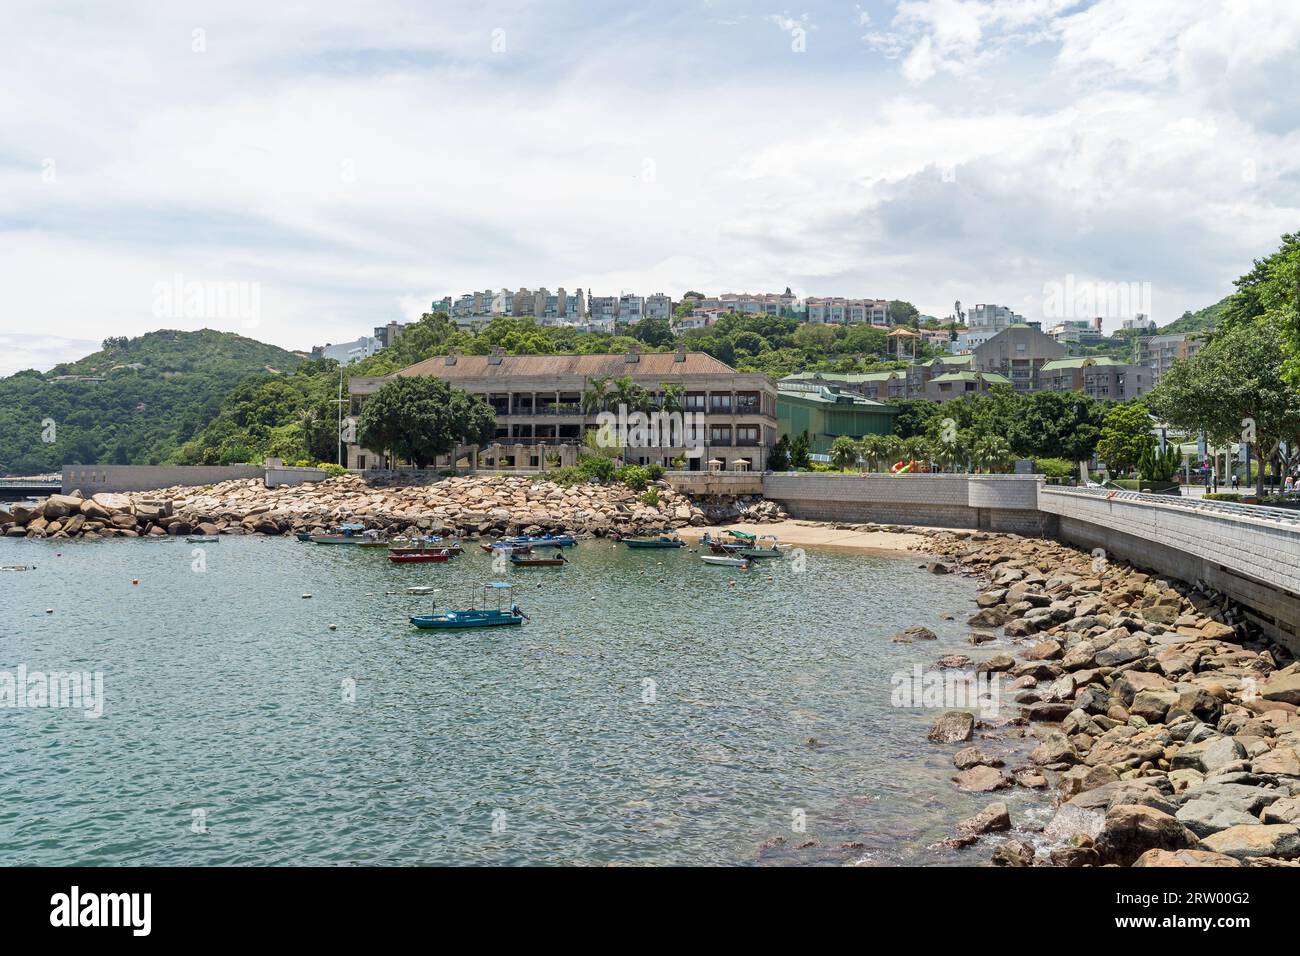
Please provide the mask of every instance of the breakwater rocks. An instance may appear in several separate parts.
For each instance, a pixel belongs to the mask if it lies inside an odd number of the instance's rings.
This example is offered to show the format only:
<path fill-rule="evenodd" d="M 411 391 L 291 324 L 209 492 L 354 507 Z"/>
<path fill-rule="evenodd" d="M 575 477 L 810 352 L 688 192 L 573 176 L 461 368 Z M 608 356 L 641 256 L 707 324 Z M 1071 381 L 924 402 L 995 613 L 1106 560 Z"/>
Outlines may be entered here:
<path fill-rule="evenodd" d="M 480 476 L 370 480 L 358 475 L 345 476 L 294 487 L 267 488 L 259 479 L 234 480 L 203 487 L 176 487 L 134 494 L 54 495 L 33 505 L 0 506 L 0 530 L 6 537 L 87 538 L 212 534 L 283 534 L 332 528 L 343 522 L 362 522 L 371 527 L 406 533 L 428 532 L 467 536 L 559 530 L 596 535 L 623 534 L 732 521 L 771 522 L 786 517 L 777 504 L 757 498 L 717 498 L 697 502 L 659 481 L 642 493 L 618 484 L 580 484 L 567 487 L 526 477 Z"/>
<path fill-rule="evenodd" d="M 926 535 L 931 571 L 976 574 L 984 585 L 968 623 L 976 646 L 995 638 L 1003 649 L 978 666 L 1003 678 L 997 719 L 959 711 L 939 718 L 930 738 L 954 749 L 955 785 L 974 793 L 1028 786 L 1050 792 L 1055 814 L 1041 829 L 1022 819 L 1004 826 L 1002 803 L 993 804 L 959 827 L 953 846 L 994 838 L 993 865 L 1300 866 L 1300 666 L 1285 649 L 1267 642 L 1239 609 L 1206 587 L 1156 577 L 1130 565 L 1053 542 L 1001 534 L 913 529 Z M 1002 759 L 1028 752 L 1005 772 Z"/>

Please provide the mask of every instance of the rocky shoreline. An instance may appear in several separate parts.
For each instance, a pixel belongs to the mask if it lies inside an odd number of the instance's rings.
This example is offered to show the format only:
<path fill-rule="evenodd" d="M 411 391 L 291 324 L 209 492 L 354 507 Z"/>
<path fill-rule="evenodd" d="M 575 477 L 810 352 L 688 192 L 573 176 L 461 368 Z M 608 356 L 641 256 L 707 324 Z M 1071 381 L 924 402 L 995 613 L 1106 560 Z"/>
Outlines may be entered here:
<path fill-rule="evenodd" d="M 529 477 L 489 476 L 372 480 L 355 474 L 291 487 L 268 488 L 258 479 L 234 480 L 204 487 L 175 487 L 131 494 L 53 495 L 35 504 L 0 506 L 0 533 L 7 537 L 60 539 L 230 534 L 278 535 L 327 530 L 346 522 L 359 522 L 394 533 L 472 536 L 560 531 L 593 536 L 628 534 L 737 521 L 767 523 L 787 517 L 776 504 L 757 497 L 714 499 L 701 503 L 675 491 L 665 482 L 651 482 L 652 497 L 619 484 L 583 484 L 565 486 Z"/>
<path fill-rule="evenodd" d="M 1156 577 L 1128 564 L 1051 541 L 1002 534 L 929 530 L 925 533 L 931 572 L 972 574 L 982 581 L 977 612 L 968 619 L 976 647 L 1000 634 L 1016 646 L 1017 655 L 997 654 L 974 667 L 1002 678 L 1000 716 L 992 721 L 969 711 L 948 711 L 933 725 L 930 740 L 953 749 L 954 785 L 981 794 L 1022 786 L 1052 794 L 1056 814 L 1039 833 L 1027 820 L 1014 825 L 1006 804 L 996 801 L 959 825 L 948 846 L 963 847 L 1004 834 L 992 851 L 991 863 L 1004 866 L 1300 866 L 1300 665 L 1286 649 L 1268 641 L 1237 606 L 1205 587 Z M 970 667 L 975 662 L 960 656 L 937 661 L 934 669 Z M 1034 749 L 1007 771 L 1003 766 L 1031 743 Z"/>

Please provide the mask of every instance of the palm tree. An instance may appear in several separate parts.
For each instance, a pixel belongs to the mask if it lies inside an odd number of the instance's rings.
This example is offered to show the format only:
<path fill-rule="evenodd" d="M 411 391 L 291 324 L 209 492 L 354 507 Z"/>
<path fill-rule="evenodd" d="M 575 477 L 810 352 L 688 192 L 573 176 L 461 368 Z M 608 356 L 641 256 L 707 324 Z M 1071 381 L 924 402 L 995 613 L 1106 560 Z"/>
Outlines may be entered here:
<path fill-rule="evenodd" d="M 830 453 L 833 464 L 841 470 L 845 470 L 857 463 L 858 455 L 858 445 L 850 436 L 839 436 L 832 443 Z"/>
<path fill-rule="evenodd" d="M 611 377 L 605 376 L 594 379 L 588 379 L 582 398 L 582 407 L 585 414 L 590 414 L 604 410 L 608 403 L 609 397 Z"/>
<path fill-rule="evenodd" d="M 1005 439 L 996 435 L 986 435 L 977 439 L 972 450 L 972 459 L 978 470 L 988 473 L 1001 469 L 1005 469 L 1012 456 L 1011 450 Z"/>
<path fill-rule="evenodd" d="M 625 407 L 628 411 L 635 410 L 641 395 L 645 391 L 640 386 L 633 382 L 630 376 L 624 376 L 614 380 L 612 399 L 614 404 Z"/>
<path fill-rule="evenodd" d="M 863 437 L 859 443 L 860 453 L 872 470 L 880 470 L 880 462 L 886 457 L 887 443 L 888 436 L 875 434 L 870 434 Z"/>
<path fill-rule="evenodd" d="M 930 442 L 924 435 L 915 435 L 903 440 L 902 447 L 905 460 L 911 461 L 928 462 L 931 456 Z"/>
<path fill-rule="evenodd" d="M 684 387 L 677 383 L 661 383 L 662 399 L 661 407 L 664 412 L 671 413 L 681 412 L 683 408 Z"/>
<path fill-rule="evenodd" d="M 883 460 L 887 461 L 891 466 L 898 461 L 903 452 L 903 440 L 896 435 L 892 434 L 884 436 L 882 444 L 882 454 Z"/>

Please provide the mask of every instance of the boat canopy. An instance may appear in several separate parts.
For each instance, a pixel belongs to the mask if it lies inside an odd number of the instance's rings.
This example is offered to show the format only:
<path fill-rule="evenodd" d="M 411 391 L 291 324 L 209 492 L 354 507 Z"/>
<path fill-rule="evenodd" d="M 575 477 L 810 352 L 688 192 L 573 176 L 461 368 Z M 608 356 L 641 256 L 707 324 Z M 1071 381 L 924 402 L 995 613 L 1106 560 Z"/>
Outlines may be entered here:
<path fill-rule="evenodd" d="M 756 536 L 754 534 L 746 532 L 727 529 L 727 533 L 742 540 L 752 541 L 756 540 Z"/>

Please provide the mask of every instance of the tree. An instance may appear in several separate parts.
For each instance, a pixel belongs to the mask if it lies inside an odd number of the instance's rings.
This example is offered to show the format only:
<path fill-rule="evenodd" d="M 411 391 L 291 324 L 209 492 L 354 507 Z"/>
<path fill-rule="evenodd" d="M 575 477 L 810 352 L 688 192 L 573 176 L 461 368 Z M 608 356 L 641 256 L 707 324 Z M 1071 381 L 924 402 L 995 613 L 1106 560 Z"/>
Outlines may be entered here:
<path fill-rule="evenodd" d="M 632 334 L 635 339 L 646 345 L 665 348 L 673 345 L 675 340 L 671 324 L 667 319 L 648 318 L 640 320 L 632 329 Z"/>
<path fill-rule="evenodd" d="M 859 451 L 857 442 L 850 437 L 841 435 L 835 438 L 831 445 L 830 456 L 833 464 L 841 470 L 845 470 L 857 464 Z"/>
<path fill-rule="evenodd" d="M 902 300 L 891 300 L 888 305 L 888 317 L 891 325 L 906 325 L 915 326 L 919 318 L 919 311 L 912 303 Z"/>
<path fill-rule="evenodd" d="M 1152 424 L 1146 404 L 1140 401 L 1131 401 L 1114 405 L 1105 415 L 1096 449 L 1096 453 L 1112 474 L 1127 471 L 1135 466 L 1154 440 L 1151 432 Z M 1166 417 L 1166 421 L 1174 422 Z"/>
<path fill-rule="evenodd" d="M 860 442 L 860 454 L 870 468 L 875 471 L 880 470 L 880 464 L 887 454 L 888 445 L 886 440 L 889 436 L 874 434 L 864 435 Z"/>
<path fill-rule="evenodd" d="M 1170 424 L 1191 429 L 1204 429 L 1216 445 L 1247 440 L 1259 464 L 1256 494 L 1263 495 L 1265 462 L 1272 458 L 1279 442 L 1300 440 L 1300 393 L 1288 378 L 1283 351 L 1284 330 L 1275 312 L 1248 318 L 1239 316 L 1220 329 L 1192 358 L 1176 362 L 1147 399 L 1155 414 Z"/>
<path fill-rule="evenodd" d="M 810 444 L 808 432 L 804 430 L 791 443 L 790 461 L 792 469 L 801 470 L 811 469 Z"/>
<path fill-rule="evenodd" d="M 782 472 L 790 470 L 791 466 L 790 459 L 790 442 L 788 436 L 782 435 L 777 441 L 768 456 L 768 469 L 775 472 Z"/>
<path fill-rule="evenodd" d="M 611 376 L 605 376 L 594 379 L 587 379 L 587 386 L 582 395 L 582 406 L 584 413 L 589 414 L 605 410 L 609 401 Z"/>
<path fill-rule="evenodd" d="M 453 451 L 461 444 L 486 444 L 494 437 L 496 421 L 492 409 L 483 400 L 434 377 L 412 376 L 391 379 L 366 401 L 360 417 L 358 436 L 361 445 L 385 452 L 420 467 L 432 464 L 436 457 Z"/>

